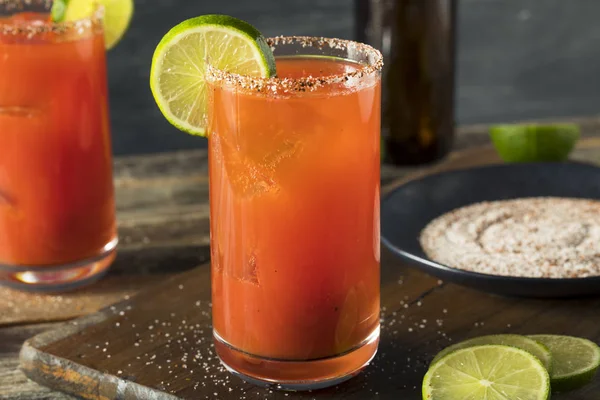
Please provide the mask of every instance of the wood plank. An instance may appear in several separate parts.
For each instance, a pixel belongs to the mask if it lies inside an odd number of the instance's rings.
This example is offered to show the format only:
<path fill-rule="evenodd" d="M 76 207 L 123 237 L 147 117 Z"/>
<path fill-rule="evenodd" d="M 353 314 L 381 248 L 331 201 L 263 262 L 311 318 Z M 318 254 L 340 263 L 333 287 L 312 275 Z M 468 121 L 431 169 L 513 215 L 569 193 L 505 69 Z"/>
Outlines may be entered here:
<path fill-rule="evenodd" d="M 485 146 L 479 146 L 459 151 L 452 152 L 443 162 L 424 168 L 419 168 L 414 170 L 409 174 L 397 175 L 397 179 L 391 179 L 385 182 L 382 181 L 383 188 L 382 193 L 388 192 L 394 188 L 409 181 L 440 172 L 475 167 L 485 165 L 498 164 L 502 162 L 494 148 L 489 144 Z M 587 137 L 577 143 L 576 147 L 570 156 L 570 160 L 600 165 L 600 137 Z"/>
<path fill-rule="evenodd" d="M 200 149 L 189 151 L 191 150 L 178 151 L 149 155 L 140 155 L 117 157 L 114 162 L 114 174 L 118 185 L 144 180 L 151 180 L 162 181 L 174 178 L 183 178 L 200 174 L 207 175 L 208 167 L 208 157 L 206 149 Z"/>
<path fill-rule="evenodd" d="M 131 243 L 140 241 L 140 244 L 131 244 L 119 249 L 118 255 L 108 275 L 97 283 L 75 291 L 58 294 L 42 294 L 28 293 L 0 287 L 0 326 L 22 323 L 31 323 L 66 320 L 91 313 L 134 294 L 144 288 L 151 287 L 177 273 L 190 269 L 209 260 L 208 233 L 204 240 L 192 240 L 185 235 L 186 230 L 182 229 L 178 236 L 174 233 L 171 240 L 158 240 L 158 233 L 145 235 L 132 236 Z M 173 231 L 164 226 L 163 233 L 168 235 Z"/>
<path fill-rule="evenodd" d="M 59 295 L 53 294 L 35 294 L 22 292 L 6 288 L 0 288 L 0 309 L 4 311 L 0 315 L 0 325 L 11 325 L 25 322 L 34 323 L 49 321 L 58 321 L 70 319 L 96 311 L 137 292 L 139 287 L 156 283 L 159 279 L 151 277 L 132 277 L 124 278 L 116 276 L 111 276 L 86 289 L 85 293 L 79 292 L 64 293 Z"/>

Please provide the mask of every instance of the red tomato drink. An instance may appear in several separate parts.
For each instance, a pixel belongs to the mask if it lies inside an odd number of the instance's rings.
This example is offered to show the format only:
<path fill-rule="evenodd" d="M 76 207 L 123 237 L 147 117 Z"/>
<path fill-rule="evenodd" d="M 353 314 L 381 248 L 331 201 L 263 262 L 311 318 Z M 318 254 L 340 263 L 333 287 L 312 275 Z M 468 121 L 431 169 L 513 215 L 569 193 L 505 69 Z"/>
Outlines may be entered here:
<path fill-rule="evenodd" d="M 260 383 L 275 383 L 288 388 L 314 388 L 332 385 L 351 377 L 363 368 L 375 354 L 379 338 L 380 274 L 379 270 L 380 92 L 378 53 L 366 46 L 343 41 L 344 46 L 357 46 L 364 59 L 324 54 L 329 57 L 286 54 L 286 45 L 275 46 L 278 78 L 263 81 L 264 86 L 253 86 L 234 80 L 209 78 L 209 141 L 213 322 L 217 353 L 228 368 L 246 379 Z"/>
<path fill-rule="evenodd" d="M 60 24 L 49 23 L 47 14 L 23 13 L 0 19 L 0 283 L 26 290 L 61 289 L 74 287 L 97 277 L 108 268 L 114 257 L 114 248 L 117 243 L 107 93 L 106 61 L 101 16 L 95 16 L 91 19 Z"/>

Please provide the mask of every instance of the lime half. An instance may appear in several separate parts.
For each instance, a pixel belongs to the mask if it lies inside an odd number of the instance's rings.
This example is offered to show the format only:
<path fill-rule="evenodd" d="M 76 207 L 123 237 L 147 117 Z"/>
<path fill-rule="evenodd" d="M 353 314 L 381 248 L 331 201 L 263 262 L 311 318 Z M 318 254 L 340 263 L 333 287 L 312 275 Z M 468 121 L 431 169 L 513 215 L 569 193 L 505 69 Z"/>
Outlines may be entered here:
<path fill-rule="evenodd" d="M 529 337 L 513 334 L 498 334 L 478 337 L 470 339 L 457 343 L 446 348 L 436 355 L 431 364 L 433 364 L 446 355 L 456 350 L 481 345 L 502 345 L 515 347 L 528 352 L 538 358 L 549 372 L 552 368 L 552 354 L 546 346 Z"/>
<path fill-rule="evenodd" d="M 551 382 L 553 390 L 558 391 L 566 391 L 578 388 L 590 382 L 594 377 L 600 365 L 600 348 L 594 343 L 586 339 L 568 336 L 552 335 L 533 335 L 529 337 L 543 344 L 549 348 L 552 353 L 554 361 L 554 366 L 551 376 Z"/>
<path fill-rule="evenodd" d="M 206 62 L 219 69 L 238 74 L 257 77 L 269 77 L 275 75 L 275 60 L 271 50 L 263 36 L 251 25 L 233 17 L 221 15 L 205 15 L 184 21 L 173 28 L 162 38 L 153 55 L 150 77 L 150 86 L 156 103 L 167 120 L 180 130 L 192 134 L 206 136 L 206 121 L 207 97 L 205 81 Z"/>
<path fill-rule="evenodd" d="M 577 125 L 568 124 L 550 125 L 542 125 L 528 124 L 526 125 L 501 125 L 495 126 L 490 129 L 490 136 L 493 143 L 501 158 L 507 162 L 552 162 L 563 161 L 567 159 L 580 135 L 579 129 Z"/>
<path fill-rule="evenodd" d="M 53 22 L 74 21 L 91 17 L 99 5 L 104 6 L 104 17 L 103 21 L 104 27 L 105 45 L 106 49 L 111 49 L 118 43 L 126 31 L 130 23 L 133 14 L 134 6 L 133 0 L 54 0 L 51 12 Z"/>
<path fill-rule="evenodd" d="M 422 393 L 424 400 L 516 400 L 547 400 L 550 396 L 550 379 L 547 370 L 536 357 L 525 351 L 514 347 L 499 345 L 482 345 L 458 350 L 448 354 L 432 365 L 423 380 Z"/>

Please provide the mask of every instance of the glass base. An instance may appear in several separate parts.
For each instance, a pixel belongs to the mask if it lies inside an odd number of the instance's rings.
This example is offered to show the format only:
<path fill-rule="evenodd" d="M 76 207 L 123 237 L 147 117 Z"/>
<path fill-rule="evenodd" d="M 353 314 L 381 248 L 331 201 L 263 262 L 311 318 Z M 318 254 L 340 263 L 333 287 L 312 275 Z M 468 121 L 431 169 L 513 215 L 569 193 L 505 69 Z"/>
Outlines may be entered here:
<path fill-rule="evenodd" d="M 233 374 L 248 382 L 259 386 L 292 391 L 316 390 L 339 384 L 357 375 L 366 367 L 376 354 L 379 341 L 380 330 L 378 326 L 364 341 L 354 348 L 342 354 L 332 357 L 303 361 L 291 361 L 265 358 L 249 354 L 238 349 L 228 343 L 213 330 L 216 352 L 225 368 Z"/>
<path fill-rule="evenodd" d="M 76 289 L 95 282 L 105 274 L 116 257 L 116 246 L 119 239 L 115 239 L 105 246 L 101 254 L 91 258 L 63 265 L 33 266 L 29 266 L 0 264 L 0 286 L 4 286 L 23 291 L 38 292 L 59 292 Z"/>

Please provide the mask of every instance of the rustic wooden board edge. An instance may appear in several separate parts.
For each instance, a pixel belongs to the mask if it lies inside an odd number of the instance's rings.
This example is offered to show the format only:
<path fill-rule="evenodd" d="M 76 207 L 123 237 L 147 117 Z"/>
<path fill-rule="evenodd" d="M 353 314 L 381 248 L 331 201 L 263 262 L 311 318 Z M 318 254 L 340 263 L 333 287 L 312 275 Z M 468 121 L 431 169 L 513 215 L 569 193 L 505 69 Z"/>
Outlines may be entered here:
<path fill-rule="evenodd" d="M 56 329 L 35 336 L 24 342 L 19 355 L 20 363 L 20 368 L 28 378 L 47 387 L 93 400 L 99 400 L 120 399 L 125 400 L 148 399 L 173 400 L 178 398 L 167 393 L 162 394 L 158 398 L 155 390 L 115 376 L 111 376 L 109 381 L 101 383 L 102 372 L 90 368 L 69 360 L 45 352 L 39 349 L 80 331 L 91 325 L 104 321 L 114 312 L 126 307 L 130 300 L 124 300 L 90 315 L 66 323 Z"/>
<path fill-rule="evenodd" d="M 180 398 L 154 388 L 146 387 L 129 380 L 114 375 L 107 381 L 101 382 L 100 378 L 107 376 L 101 372 L 67 359 L 50 354 L 40 349 L 46 346 L 79 332 L 90 326 L 106 320 L 131 304 L 134 298 L 150 290 L 157 290 L 177 279 L 209 264 L 205 263 L 196 267 L 191 270 L 174 276 L 164 282 L 147 289 L 127 299 L 106 307 L 94 313 L 63 324 L 55 329 L 35 336 L 25 341 L 21 349 L 19 356 L 20 363 L 19 367 L 28 378 L 40 384 L 50 388 L 92 400 L 109 400 L 113 399 L 126 400 L 150 399 L 163 400 L 176 400 Z"/>
<path fill-rule="evenodd" d="M 149 388 L 115 376 L 110 376 L 108 382 L 105 374 L 66 359 L 45 353 L 25 342 L 20 353 L 20 368 L 28 378 L 40 384 L 50 388 L 92 400 L 110 400 L 114 399 L 127 400 L 147 399 L 168 400 L 176 400 L 179 398 L 164 392 L 157 396 L 157 389 Z M 101 377 L 105 380 L 100 383 Z"/>

